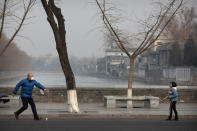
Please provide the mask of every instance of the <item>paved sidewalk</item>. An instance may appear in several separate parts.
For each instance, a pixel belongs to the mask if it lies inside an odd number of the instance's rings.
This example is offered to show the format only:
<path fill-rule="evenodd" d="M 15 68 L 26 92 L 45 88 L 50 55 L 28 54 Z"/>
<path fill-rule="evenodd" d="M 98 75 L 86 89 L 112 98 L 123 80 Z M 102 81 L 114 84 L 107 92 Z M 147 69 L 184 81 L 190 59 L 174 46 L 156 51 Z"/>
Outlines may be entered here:
<path fill-rule="evenodd" d="M 124 107 L 119 107 L 112 109 L 106 109 L 102 103 L 94 104 L 79 104 L 79 105 L 81 112 L 77 114 L 67 112 L 67 105 L 63 103 L 36 103 L 38 114 L 44 117 L 120 117 L 124 118 L 133 117 L 167 117 L 169 113 L 169 104 L 165 103 L 160 104 L 159 108 L 153 109 L 138 107 L 130 109 L 128 109 Z M 197 119 L 197 103 L 178 103 L 177 105 L 177 109 L 180 117 L 186 117 L 184 118 L 192 117 L 196 117 Z M 10 107 L 7 105 L 2 105 L 1 103 L 0 108 L 0 117 L 6 117 L 8 116 L 13 117 L 13 112 L 19 109 L 19 107 Z M 29 106 L 27 110 L 23 112 L 21 117 L 28 117 L 26 116 L 32 117 L 32 112 L 29 104 Z"/>

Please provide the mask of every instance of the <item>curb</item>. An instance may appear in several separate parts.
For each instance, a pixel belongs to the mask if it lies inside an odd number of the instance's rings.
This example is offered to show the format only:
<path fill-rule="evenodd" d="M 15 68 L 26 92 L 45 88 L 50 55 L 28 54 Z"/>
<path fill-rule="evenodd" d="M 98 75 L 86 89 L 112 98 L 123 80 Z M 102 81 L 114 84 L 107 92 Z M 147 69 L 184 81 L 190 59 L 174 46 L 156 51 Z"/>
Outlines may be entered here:
<path fill-rule="evenodd" d="M 166 118 L 169 116 L 167 115 L 141 115 L 125 114 L 121 115 L 123 114 L 42 114 L 38 116 L 41 116 L 39 117 L 46 118 Z M 179 115 L 179 118 L 197 118 L 197 115 Z M 20 115 L 20 118 L 33 118 L 33 115 L 27 114 L 24 114 Z M 0 118 L 14 118 L 14 115 L 8 114 L 10 115 L 0 115 Z"/>

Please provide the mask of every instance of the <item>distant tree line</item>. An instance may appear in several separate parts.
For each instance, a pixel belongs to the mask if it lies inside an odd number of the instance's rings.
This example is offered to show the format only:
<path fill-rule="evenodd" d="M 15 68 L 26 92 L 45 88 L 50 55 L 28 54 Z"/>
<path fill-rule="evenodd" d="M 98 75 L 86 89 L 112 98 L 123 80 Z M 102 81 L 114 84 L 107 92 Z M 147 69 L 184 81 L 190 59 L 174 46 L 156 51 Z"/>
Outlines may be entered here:
<path fill-rule="evenodd" d="M 172 66 L 190 66 L 197 67 L 197 44 L 193 42 L 195 41 L 192 39 L 188 39 L 184 44 L 182 49 L 180 45 L 180 44 L 175 43 L 177 44 L 172 45 L 172 50 L 170 52 L 170 57 L 169 64 Z"/>
<path fill-rule="evenodd" d="M 32 62 L 32 57 L 28 56 L 25 52 L 20 50 L 17 45 L 13 42 L 12 42 L 6 52 L 1 56 L 0 57 L 0 71 L 23 71 L 28 70 L 32 67 L 33 61 Z M 6 42 L 9 40 L 3 33 L 2 36 L 0 43 L 0 50 L 1 48 L 2 50 L 1 46 L 2 48 Z"/>
<path fill-rule="evenodd" d="M 56 56 L 47 55 L 36 58 L 33 58 L 33 65 L 32 70 L 36 71 L 45 72 L 62 72 L 59 60 L 60 59 Z M 78 58 L 74 56 L 72 56 L 68 59 L 70 59 L 70 63 L 74 72 L 78 74 L 87 74 L 95 70 L 96 64 L 96 58 L 94 57 L 89 58 L 87 57 Z"/>
<path fill-rule="evenodd" d="M 49 54 L 43 56 L 37 57 L 32 57 L 30 56 L 25 52 L 20 49 L 19 48 L 16 43 L 11 43 L 11 44 L 5 53 L 1 56 L 0 57 L 0 72 L 7 71 L 29 71 L 48 72 L 62 72 L 62 70 L 60 64 L 59 59 L 57 56 L 53 56 Z M 70 58 L 70 62 L 72 66 L 74 72 L 79 74 L 82 73 L 86 73 L 90 71 L 91 68 L 91 70 L 95 69 L 96 63 L 96 58 L 94 57 L 89 58 L 85 57 L 79 58 L 72 56 Z M 5 42 L 8 41 L 8 38 L 3 34 L 0 43 L 0 50 L 2 45 L 3 47 Z"/>
<path fill-rule="evenodd" d="M 185 8 L 178 14 L 180 15 L 176 15 L 171 22 L 167 27 L 165 31 L 165 34 L 171 39 L 175 40 L 174 44 L 172 45 L 172 49 L 170 53 L 171 54 L 170 61 L 169 61 L 172 66 L 192 66 L 197 67 L 197 36 L 197 20 L 196 22 L 197 15 L 195 12 L 194 8 L 193 7 L 191 8 Z"/>

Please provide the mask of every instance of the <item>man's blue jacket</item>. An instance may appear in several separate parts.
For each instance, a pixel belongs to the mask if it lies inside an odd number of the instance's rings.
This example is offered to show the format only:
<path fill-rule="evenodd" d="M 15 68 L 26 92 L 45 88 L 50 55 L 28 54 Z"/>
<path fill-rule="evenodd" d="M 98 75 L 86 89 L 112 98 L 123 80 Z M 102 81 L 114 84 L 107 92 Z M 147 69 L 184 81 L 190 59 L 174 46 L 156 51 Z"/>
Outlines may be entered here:
<path fill-rule="evenodd" d="M 35 80 L 30 80 L 27 78 L 22 80 L 21 80 L 16 86 L 13 92 L 15 94 L 16 94 L 19 88 L 22 87 L 21 91 L 20 96 L 24 98 L 31 98 L 32 97 L 32 93 L 34 86 L 35 86 L 43 90 L 45 89 L 45 87 Z"/>

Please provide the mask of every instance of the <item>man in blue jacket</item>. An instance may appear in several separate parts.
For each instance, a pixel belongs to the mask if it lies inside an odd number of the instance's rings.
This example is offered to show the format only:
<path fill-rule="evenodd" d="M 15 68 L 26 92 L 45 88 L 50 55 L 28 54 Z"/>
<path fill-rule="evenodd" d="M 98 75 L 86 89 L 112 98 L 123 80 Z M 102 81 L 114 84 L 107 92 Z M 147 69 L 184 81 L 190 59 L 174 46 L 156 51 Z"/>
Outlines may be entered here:
<path fill-rule="evenodd" d="M 22 100 L 23 105 L 18 111 L 14 112 L 15 118 L 18 119 L 20 114 L 25 110 L 28 108 L 28 102 L 31 106 L 31 108 L 34 116 L 34 120 L 40 120 L 40 118 L 37 113 L 35 104 L 32 97 L 32 93 L 34 86 L 35 86 L 43 90 L 44 91 L 46 91 L 45 87 L 35 80 L 34 79 L 33 75 L 32 73 L 28 73 L 27 78 L 20 81 L 16 86 L 13 92 L 13 96 L 15 96 L 16 95 L 19 88 L 22 87 L 21 90 L 20 96 Z"/>
<path fill-rule="evenodd" d="M 168 98 L 170 102 L 170 106 L 169 111 L 170 109 L 170 114 L 167 120 L 171 120 L 172 118 L 172 111 L 174 111 L 175 115 L 175 119 L 173 120 L 178 120 L 178 113 L 176 109 L 176 103 L 178 100 L 178 99 L 177 84 L 174 82 L 170 82 L 170 86 L 171 88 L 169 92 Z"/>

